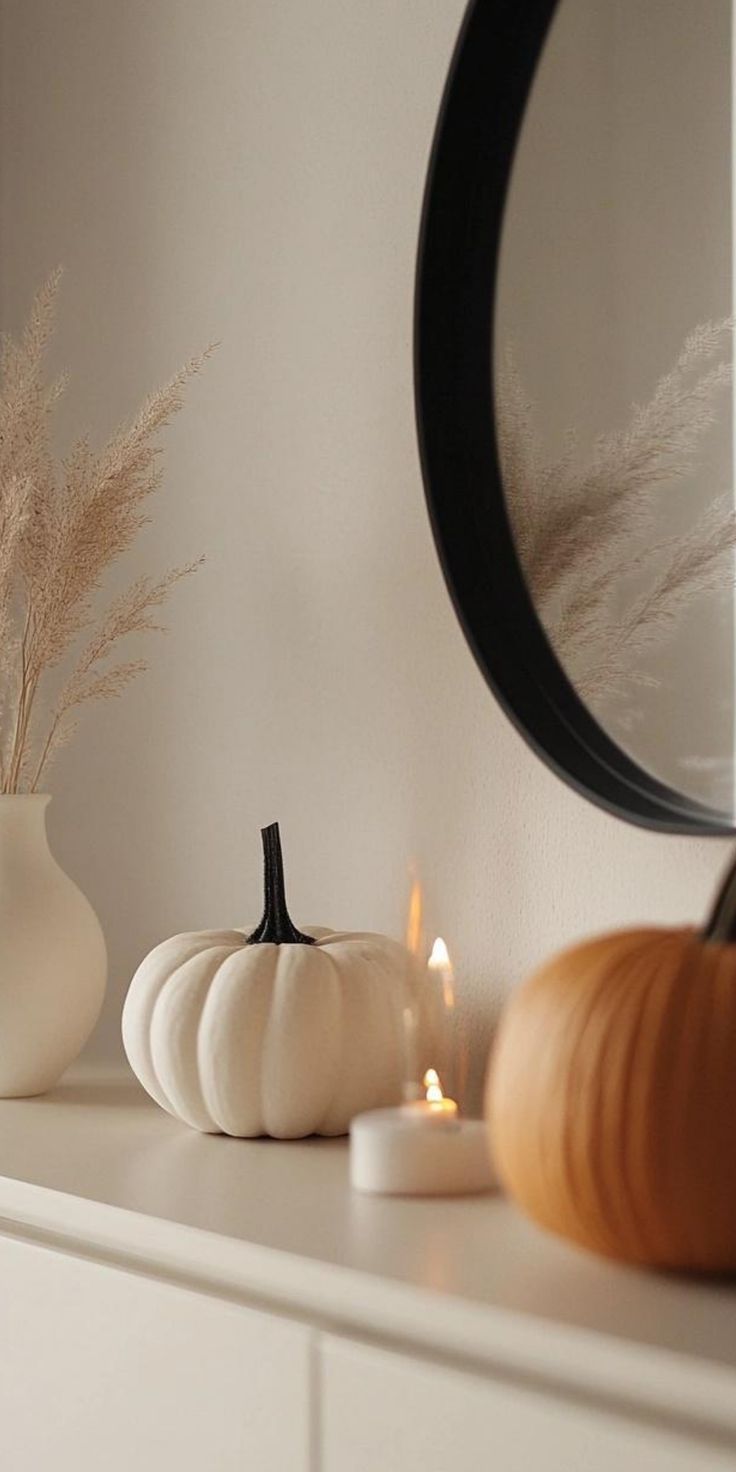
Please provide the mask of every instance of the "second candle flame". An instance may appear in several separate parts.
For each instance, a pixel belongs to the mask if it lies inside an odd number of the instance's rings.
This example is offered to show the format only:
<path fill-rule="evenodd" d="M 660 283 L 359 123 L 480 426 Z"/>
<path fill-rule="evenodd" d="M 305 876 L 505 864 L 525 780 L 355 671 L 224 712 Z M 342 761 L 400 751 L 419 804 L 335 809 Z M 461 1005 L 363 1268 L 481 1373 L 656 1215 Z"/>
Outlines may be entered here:
<path fill-rule="evenodd" d="M 454 972 L 445 941 L 442 937 L 436 937 L 428 962 L 428 968 L 431 974 L 440 978 L 444 1005 L 449 1010 L 455 1006 L 454 979 Z"/>

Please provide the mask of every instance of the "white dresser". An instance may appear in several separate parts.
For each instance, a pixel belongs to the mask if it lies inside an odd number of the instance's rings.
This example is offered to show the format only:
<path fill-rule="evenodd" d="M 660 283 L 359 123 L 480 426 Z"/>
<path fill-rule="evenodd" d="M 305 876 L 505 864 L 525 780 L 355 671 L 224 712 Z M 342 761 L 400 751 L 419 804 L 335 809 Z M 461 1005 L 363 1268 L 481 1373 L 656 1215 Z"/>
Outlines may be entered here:
<path fill-rule="evenodd" d="M 245 1142 L 196 1135 L 158 1110 L 130 1079 L 78 1077 L 41 1100 L 0 1103 L 0 1468 L 9 1472 L 416 1472 L 450 1472 L 474 1463 L 503 1472 L 703 1472 L 736 1467 L 736 1289 L 628 1271 L 590 1258 L 541 1235 L 499 1197 L 449 1201 L 392 1200 L 357 1196 L 348 1190 L 346 1142 Z"/>

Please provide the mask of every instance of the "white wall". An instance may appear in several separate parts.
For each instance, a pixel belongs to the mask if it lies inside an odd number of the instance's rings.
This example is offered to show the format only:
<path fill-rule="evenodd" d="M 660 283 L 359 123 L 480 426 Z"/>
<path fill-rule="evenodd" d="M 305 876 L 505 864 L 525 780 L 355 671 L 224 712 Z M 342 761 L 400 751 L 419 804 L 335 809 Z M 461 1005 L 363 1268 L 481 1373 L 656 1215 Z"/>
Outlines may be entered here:
<path fill-rule="evenodd" d="M 603 925 L 698 917 L 725 855 L 721 844 L 648 836 L 605 816 L 568 791 L 533 757 L 496 709 L 456 626 L 432 546 L 421 492 L 412 408 L 411 321 L 415 240 L 425 164 L 444 74 L 463 6 L 455 0 L 130 0 L 2 0 L 0 291 L 4 323 L 18 325 L 37 282 L 59 260 L 67 265 L 58 358 L 74 368 L 62 438 L 85 424 L 100 436 L 190 352 L 214 337 L 223 344 L 168 440 L 167 483 L 154 526 L 128 570 L 153 569 L 206 550 L 207 567 L 175 597 L 168 638 L 150 646 L 153 670 L 124 701 L 95 711 L 56 769 L 50 824 L 56 852 L 92 898 L 105 925 L 113 961 L 109 1000 L 94 1046 L 100 1058 L 117 1051 L 120 1005 L 131 970 L 149 946 L 175 929 L 248 921 L 259 914 L 259 825 L 278 816 L 284 832 L 294 918 L 402 932 L 411 860 L 426 884 L 430 928 L 443 930 L 457 963 L 463 999 L 475 1019 L 478 1070 L 498 998 L 546 951 Z"/>

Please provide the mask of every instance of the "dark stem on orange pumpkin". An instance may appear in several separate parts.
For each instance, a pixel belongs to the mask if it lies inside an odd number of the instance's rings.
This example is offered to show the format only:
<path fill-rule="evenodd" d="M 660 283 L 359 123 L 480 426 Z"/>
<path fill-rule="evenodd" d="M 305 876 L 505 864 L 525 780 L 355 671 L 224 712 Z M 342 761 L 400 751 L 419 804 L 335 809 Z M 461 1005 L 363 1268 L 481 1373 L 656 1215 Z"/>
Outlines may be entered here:
<path fill-rule="evenodd" d="M 717 943 L 730 943 L 736 941 L 736 858 L 731 864 L 719 890 L 708 920 L 702 931 L 702 936 L 705 941 Z"/>
<path fill-rule="evenodd" d="M 264 860 L 264 892 L 265 900 L 263 917 L 259 925 L 248 938 L 248 944 L 266 943 L 281 944 L 314 944 L 314 938 L 300 932 L 292 922 L 287 909 L 282 853 L 278 823 L 274 823 L 261 830 Z"/>

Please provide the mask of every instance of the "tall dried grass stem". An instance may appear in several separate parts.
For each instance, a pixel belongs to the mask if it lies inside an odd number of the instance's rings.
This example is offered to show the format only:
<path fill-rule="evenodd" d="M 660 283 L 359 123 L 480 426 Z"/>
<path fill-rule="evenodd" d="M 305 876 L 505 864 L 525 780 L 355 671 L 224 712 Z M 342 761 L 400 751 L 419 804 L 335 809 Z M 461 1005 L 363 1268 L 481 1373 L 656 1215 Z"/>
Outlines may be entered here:
<path fill-rule="evenodd" d="M 199 561 L 173 570 L 156 580 L 141 576 L 99 616 L 96 610 L 100 589 L 110 566 L 128 551 L 148 518 L 148 504 L 162 483 L 158 436 L 182 407 L 186 386 L 214 349 L 188 361 L 171 380 L 148 399 L 130 423 L 121 426 L 97 453 L 82 437 L 59 466 L 50 445 L 51 414 L 66 386 L 65 374 L 46 384 L 45 362 L 53 332 L 61 271 L 55 271 L 37 294 L 27 324 L 16 339 L 6 334 L 0 343 L 0 790 L 5 793 L 36 789 L 51 760 L 72 731 L 71 712 L 90 701 L 115 698 L 146 665 L 141 659 L 125 659 L 111 665 L 106 663 L 121 639 L 159 627 L 151 617 L 179 580 L 195 570 Z M 55 700 L 48 699 L 48 675 L 75 654 L 76 659 Z M 76 649 L 83 634 L 88 638 L 81 653 Z"/>

